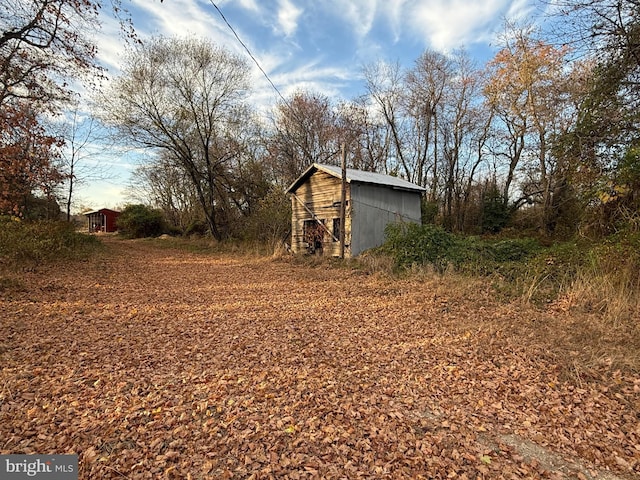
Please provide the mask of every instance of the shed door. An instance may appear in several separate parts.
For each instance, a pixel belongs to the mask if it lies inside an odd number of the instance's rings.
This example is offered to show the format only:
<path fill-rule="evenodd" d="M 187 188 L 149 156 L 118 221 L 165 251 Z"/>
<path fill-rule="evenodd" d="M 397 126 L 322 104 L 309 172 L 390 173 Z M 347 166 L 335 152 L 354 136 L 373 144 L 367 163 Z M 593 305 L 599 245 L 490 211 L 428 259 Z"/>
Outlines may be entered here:
<path fill-rule="evenodd" d="M 303 236 L 304 240 L 307 245 L 307 250 L 311 253 L 321 252 L 325 234 L 326 233 L 325 220 L 319 220 L 310 219 L 304 220 L 303 229 Z"/>

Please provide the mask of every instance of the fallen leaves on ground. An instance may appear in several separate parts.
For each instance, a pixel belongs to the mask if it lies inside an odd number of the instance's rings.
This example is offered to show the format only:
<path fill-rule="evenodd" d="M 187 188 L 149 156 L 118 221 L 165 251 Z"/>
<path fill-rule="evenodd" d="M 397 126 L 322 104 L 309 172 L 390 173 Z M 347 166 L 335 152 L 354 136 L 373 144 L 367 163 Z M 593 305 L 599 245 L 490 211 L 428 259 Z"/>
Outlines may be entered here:
<path fill-rule="evenodd" d="M 579 383 L 568 381 L 540 342 L 508 333 L 521 316 L 542 313 L 493 302 L 490 290 L 449 290 L 436 279 L 390 279 L 341 268 L 306 267 L 272 259 L 205 255 L 158 248 L 141 241 L 112 241 L 106 259 L 26 275 L 16 296 L 6 292 L 0 303 L 0 453 L 78 453 L 81 478 L 292 478 L 596 478 L 606 472 L 622 476 L 640 475 L 640 379 L 618 372 Z M 564 321 L 560 313 L 548 313 L 545 321 Z M 550 462 L 541 457 L 540 450 L 553 452 Z"/>

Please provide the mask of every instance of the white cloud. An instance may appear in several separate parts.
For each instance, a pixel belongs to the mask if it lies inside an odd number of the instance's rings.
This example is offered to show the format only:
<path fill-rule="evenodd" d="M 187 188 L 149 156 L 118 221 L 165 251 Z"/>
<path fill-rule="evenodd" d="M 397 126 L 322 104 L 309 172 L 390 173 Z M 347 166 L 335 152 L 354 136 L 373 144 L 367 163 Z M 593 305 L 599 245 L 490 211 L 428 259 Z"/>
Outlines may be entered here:
<path fill-rule="evenodd" d="M 437 50 L 447 52 L 456 48 L 473 44 L 491 37 L 493 26 L 497 18 L 504 14 L 508 5 L 506 0 L 486 0 L 474 2 L 463 0 L 433 0 L 428 2 L 420 2 L 413 5 L 407 12 L 407 19 L 414 33 L 423 35 L 431 47 Z"/>
<path fill-rule="evenodd" d="M 378 0 L 353 0 L 347 3 L 337 0 L 330 3 L 329 5 L 334 12 L 338 12 L 344 21 L 350 25 L 359 41 L 368 35 L 374 23 L 378 9 Z"/>
<path fill-rule="evenodd" d="M 302 9 L 295 6 L 291 0 L 279 0 L 277 19 L 279 29 L 283 32 L 286 37 L 290 37 L 296 32 L 298 25 L 298 19 L 302 13 Z"/>
<path fill-rule="evenodd" d="M 409 2 L 406 0 L 390 0 L 386 1 L 382 0 L 381 7 L 384 11 L 384 16 L 389 23 L 394 33 L 396 43 L 402 35 L 406 21 L 403 14 L 405 5 Z"/>
<path fill-rule="evenodd" d="M 226 2 L 224 3 L 236 3 L 240 4 L 241 7 L 252 12 L 259 13 L 260 13 L 260 8 L 256 0 L 231 0 L 233 1 Z"/>
<path fill-rule="evenodd" d="M 174 36 L 179 37 L 192 36 L 209 39 L 217 45 L 223 46 L 234 53 L 245 56 L 246 52 L 210 3 L 199 0 L 172 0 L 161 3 L 156 1 L 142 0 L 131 0 L 137 10 L 134 14 L 134 18 L 142 18 L 139 26 L 136 22 L 136 28 L 142 38 L 152 35 Z M 261 18 L 260 8 L 254 1 L 245 0 L 240 2 L 243 7 L 250 10 L 249 17 Z M 251 42 L 252 36 L 243 32 L 240 25 L 231 23 L 235 31 L 250 49 L 255 50 Z"/>
<path fill-rule="evenodd" d="M 116 19 L 110 16 L 105 15 L 102 19 L 102 26 L 100 30 L 95 33 L 95 40 L 98 47 L 98 61 L 111 73 L 117 71 L 120 67 L 124 49 L 124 42 L 121 35 L 122 30 L 120 25 Z"/>
<path fill-rule="evenodd" d="M 528 0 L 513 0 L 505 16 L 511 20 L 524 20 L 532 17 L 535 8 L 533 4 Z M 553 5 L 550 2 L 547 6 L 548 10 Z"/>
<path fill-rule="evenodd" d="M 145 20 L 145 27 L 144 34 L 161 34 L 169 36 L 179 36 L 192 35 L 214 37 L 219 37 L 222 28 L 213 16 L 210 8 L 205 8 L 196 0 L 174 0 L 163 3 L 145 0 L 133 0 L 132 3 L 139 12 L 135 12 L 136 16 L 141 15 Z M 138 30 L 142 25 L 135 25 Z"/>
<path fill-rule="evenodd" d="M 343 97 L 341 90 L 343 86 L 354 78 L 354 72 L 351 68 L 336 66 L 327 66 L 322 64 L 317 59 L 314 61 L 310 61 L 290 69 L 286 72 L 272 77 L 282 94 L 286 97 L 298 91 L 310 91 L 319 93 L 335 99 Z"/>
<path fill-rule="evenodd" d="M 269 74 L 270 79 L 276 86 L 279 92 L 286 98 L 298 91 L 310 91 L 322 94 L 335 99 L 344 97 L 343 87 L 358 76 L 358 71 L 350 66 L 329 65 L 321 58 L 309 59 L 305 58 L 297 60 L 280 56 L 273 51 L 261 57 L 262 66 Z M 250 94 L 250 102 L 259 112 L 266 112 L 271 110 L 275 103 L 282 100 L 256 67 L 252 72 L 252 90 Z"/>
<path fill-rule="evenodd" d="M 124 185 L 120 185 L 107 181 L 94 181 L 87 185 L 83 185 L 76 190 L 73 203 L 77 206 L 76 209 L 80 207 L 87 207 L 93 209 L 107 208 L 116 209 L 122 208 L 126 202 L 126 194 Z"/>

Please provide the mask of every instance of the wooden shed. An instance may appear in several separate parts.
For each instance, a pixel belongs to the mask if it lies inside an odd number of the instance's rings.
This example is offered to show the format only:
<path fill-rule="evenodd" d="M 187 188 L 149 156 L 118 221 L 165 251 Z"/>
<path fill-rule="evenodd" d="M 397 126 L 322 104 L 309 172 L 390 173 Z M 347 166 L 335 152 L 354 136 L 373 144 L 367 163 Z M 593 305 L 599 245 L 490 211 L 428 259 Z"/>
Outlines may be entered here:
<path fill-rule="evenodd" d="M 345 257 L 355 257 L 365 250 L 381 245 L 384 241 L 384 231 L 387 224 L 393 222 L 410 222 L 421 223 L 421 195 L 426 189 L 399 178 L 387 175 L 351 169 L 346 170 Z M 292 231 L 291 248 L 296 253 L 318 253 L 323 255 L 338 256 L 340 252 L 340 217 L 342 176 L 341 167 L 314 163 L 287 189 L 292 201 Z"/>
<path fill-rule="evenodd" d="M 88 229 L 89 233 L 94 233 L 103 232 L 105 233 L 117 231 L 116 221 L 120 213 L 121 212 L 105 208 L 104 208 L 99 210 L 87 212 L 84 214 L 88 221 Z"/>

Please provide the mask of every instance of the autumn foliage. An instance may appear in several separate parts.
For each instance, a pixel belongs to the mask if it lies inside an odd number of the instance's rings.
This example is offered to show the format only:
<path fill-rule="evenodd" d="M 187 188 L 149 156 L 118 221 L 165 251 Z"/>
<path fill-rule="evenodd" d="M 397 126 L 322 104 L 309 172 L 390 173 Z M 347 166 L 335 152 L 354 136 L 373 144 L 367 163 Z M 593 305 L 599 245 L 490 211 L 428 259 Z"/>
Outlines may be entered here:
<path fill-rule="evenodd" d="M 62 181 L 64 177 L 57 167 L 56 162 L 59 152 L 60 140 L 46 133 L 34 110 L 24 103 L 19 103 L 15 105 L 5 105 L 0 108 L 0 213 L 23 216 L 27 198 L 33 193 L 38 193 L 46 197 L 52 196 L 55 187 Z"/>

